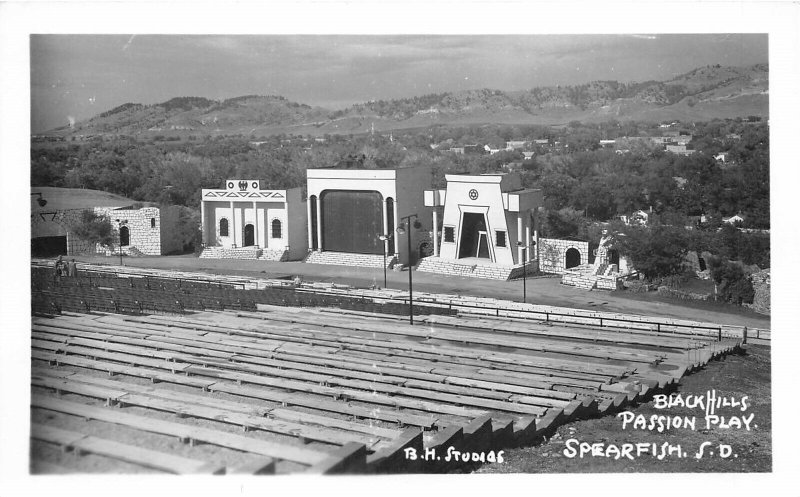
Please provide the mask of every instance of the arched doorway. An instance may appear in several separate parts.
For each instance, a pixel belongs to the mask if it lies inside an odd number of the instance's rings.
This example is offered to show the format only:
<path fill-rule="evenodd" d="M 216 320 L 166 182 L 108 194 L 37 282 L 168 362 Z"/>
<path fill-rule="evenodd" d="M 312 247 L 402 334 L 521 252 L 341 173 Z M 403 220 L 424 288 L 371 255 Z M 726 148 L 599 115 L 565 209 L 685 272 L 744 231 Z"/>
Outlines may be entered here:
<path fill-rule="evenodd" d="M 579 251 L 575 248 L 570 248 L 566 251 L 565 264 L 565 268 L 568 269 L 574 267 L 579 266 L 581 262 L 581 256 Z"/>
<path fill-rule="evenodd" d="M 618 251 L 614 249 L 610 249 L 608 252 L 608 263 L 613 265 L 614 264 L 619 265 L 619 253 Z"/>
<path fill-rule="evenodd" d="M 254 232 L 254 224 L 246 224 L 244 228 L 244 242 L 243 246 L 247 247 L 255 245 Z"/>
<path fill-rule="evenodd" d="M 129 228 L 126 226 L 122 226 L 120 229 L 120 246 L 128 246 L 130 242 L 130 237 Z"/>

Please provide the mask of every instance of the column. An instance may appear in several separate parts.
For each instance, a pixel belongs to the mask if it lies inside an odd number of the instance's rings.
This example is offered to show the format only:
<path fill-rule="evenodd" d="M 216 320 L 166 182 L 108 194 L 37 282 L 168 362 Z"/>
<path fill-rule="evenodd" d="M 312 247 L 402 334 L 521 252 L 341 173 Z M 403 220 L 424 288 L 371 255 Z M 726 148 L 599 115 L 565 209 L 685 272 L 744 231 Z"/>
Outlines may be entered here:
<path fill-rule="evenodd" d="M 306 204 L 307 202 L 307 223 L 308 249 L 312 249 L 313 247 L 312 217 L 311 202 L 312 195 L 307 195 Z"/>
<path fill-rule="evenodd" d="M 229 231 L 231 238 L 232 248 L 237 246 L 236 238 L 237 226 L 235 219 L 235 215 L 234 202 L 230 201 L 231 218 L 229 225 Z"/>
<path fill-rule="evenodd" d="M 322 196 L 320 191 L 320 195 L 317 196 L 316 208 L 317 214 L 317 234 L 318 250 L 323 252 L 322 229 L 322 223 L 321 208 Z"/>
<path fill-rule="evenodd" d="M 523 261 L 524 247 L 523 232 L 522 228 L 523 222 L 522 217 L 522 213 L 518 211 L 517 220 L 517 241 L 523 244 L 522 246 L 518 246 L 517 251 L 518 252 L 517 257 L 517 264 L 521 264 Z"/>
<path fill-rule="evenodd" d="M 399 226 L 400 220 L 398 216 L 398 200 L 399 199 L 395 198 L 394 203 L 394 218 L 395 230 Z M 399 250 L 400 244 L 396 231 L 393 234 L 395 242 L 394 245 L 395 253 L 394 255 L 400 259 L 399 252 L 401 251 Z M 408 236 L 410 236 L 410 231 L 411 227 L 409 223 L 408 230 Z"/>
<path fill-rule="evenodd" d="M 530 245 L 531 237 L 531 229 L 530 216 L 526 214 L 525 241 L 526 246 Z M 531 261 L 531 256 L 530 258 L 531 251 L 527 249 L 526 254 L 526 261 L 529 262 Z"/>
<path fill-rule="evenodd" d="M 259 236 L 260 232 L 258 218 L 257 204 L 255 200 L 253 201 L 254 221 L 254 244 L 256 249 L 260 247 L 260 240 Z"/>
<path fill-rule="evenodd" d="M 207 223 L 205 215 L 205 201 L 201 199 L 201 246 L 205 246 L 206 242 L 206 237 L 207 233 L 206 226 Z"/>
<path fill-rule="evenodd" d="M 438 232 L 438 215 L 435 205 L 432 210 L 433 226 L 433 244 L 434 254 L 433 252 L 434 257 L 439 257 Z"/>

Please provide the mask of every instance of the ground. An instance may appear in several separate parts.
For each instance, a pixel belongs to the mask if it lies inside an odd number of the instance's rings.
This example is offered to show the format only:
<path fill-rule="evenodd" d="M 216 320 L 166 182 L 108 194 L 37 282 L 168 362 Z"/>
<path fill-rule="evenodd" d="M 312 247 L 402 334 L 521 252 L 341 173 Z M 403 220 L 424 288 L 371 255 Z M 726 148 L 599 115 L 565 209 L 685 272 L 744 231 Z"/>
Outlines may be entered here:
<path fill-rule="evenodd" d="M 635 407 L 625 408 L 635 415 L 643 415 L 649 421 L 651 415 L 665 415 L 671 417 L 696 417 L 696 429 L 672 428 L 659 433 L 657 425 L 654 430 L 622 429 L 623 418 L 611 416 L 563 424 L 552 437 L 534 446 L 504 451 L 504 463 L 485 464 L 476 473 L 583 473 L 672 472 L 771 472 L 772 468 L 771 373 L 769 347 L 747 346 L 743 354 L 726 356 L 722 359 L 708 363 L 704 369 L 683 378 L 677 390 L 671 394 L 677 398 L 678 393 L 685 400 L 691 395 L 708 395 L 708 391 L 714 391 L 718 397 L 741 400 L 746 396 L 746 409 L 726 407 L 720 408 L 716 413 L 721 416 L 753 416 L 749 431 L 745 427 L 722 429 L 716 426 L 705 430 L 704 411 L 699 408 L 675 407 L 658 410 L 654 401 Z M 666 442 L 674 446 L 679 444 L 688 456 L 681 458 L 670 456 L 658 461 L 649 454 L 630 459 L 624 458 L 581 456 L 566 457 L 568 440 L 621 446 L 626 443 L 656 443 L 659 447 Z M 718 449 L 724 445 L 730 446 L 730 456 L 724 459 Z M 696 457 L 704 442 L 711 442 L 705 446 L 702 457 Z"/>

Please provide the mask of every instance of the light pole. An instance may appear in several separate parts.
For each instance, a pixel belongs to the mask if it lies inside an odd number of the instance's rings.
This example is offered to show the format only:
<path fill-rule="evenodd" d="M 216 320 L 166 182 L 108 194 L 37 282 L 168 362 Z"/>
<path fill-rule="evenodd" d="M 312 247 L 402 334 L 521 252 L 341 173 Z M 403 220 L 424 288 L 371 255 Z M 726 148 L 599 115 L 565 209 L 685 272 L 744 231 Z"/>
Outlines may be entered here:
<path fill-rule="evenodd" d="M 121 228 L 125 225 L 127 225 L 127 220 L 123 220 L 118 219 L 114 220 L 118 223 L 119 239 L 119 248 L 120 266 L 124 265 L 123 264 L 122 259 L 122 235 Z"/>
<path fill-rule="evenodd" d="M 527 245 L 523 244 L 525 243 L 517 241 L 517 246 L 523 249 L 522 251 L 523 267 L 523 303 L 526 303 L 526 283 L 527 271 L 526 267 L 527 259 L 527 251 L 537 243 L 534 241 L 532 241 Z"/>
<path fill-rule="evenodd" d="M 383 266 L 384 280 L 384 284 L 383 288 L 385 289 L 387 286 L 387 274 L 386 267 L 387 245 L 388 241 L 392 240 L 393 236 L 392 234 L 387 234 L 385 235 L 380 235 L 379 238 L 383 242 Z"/>
<path fill-rule="evenodd" d="M 412 326 L 413 324 L 413 282 L 412 278 L 411 255 L 411 218 L 418 218 L 417 214 L 411 214 L 411 215 L 400 217 L 401 223 L 396 232 L 401 235 L 407 232 L 408 261 L 409 281 L 409 321 Z"/>

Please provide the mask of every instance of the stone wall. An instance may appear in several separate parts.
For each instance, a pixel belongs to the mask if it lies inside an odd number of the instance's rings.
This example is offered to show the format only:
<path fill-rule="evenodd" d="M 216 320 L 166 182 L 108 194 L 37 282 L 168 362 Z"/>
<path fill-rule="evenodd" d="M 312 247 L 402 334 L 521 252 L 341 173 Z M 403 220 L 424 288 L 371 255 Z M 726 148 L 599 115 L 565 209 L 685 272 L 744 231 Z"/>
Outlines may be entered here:
<path fill-rule="evenodd" d="M 539 267 L 542 272 L 549 273 L 562 274 L 566 269 L 566 253 L 568 249 L 575 248 L 580 254 L 580 265 L 588 264 L 589 245 L 588 242 L 568 240 L 539 238 Z"/>
<path fill-rule="evenodd" d="M 770 269 L 768 268 L 751 275 L 752 284 L 755 292 L 753 302 L 749 307 L 757 312 L 769 315 L 771 310 L 770 299 L 771 299 L 770 282 Z"/>

